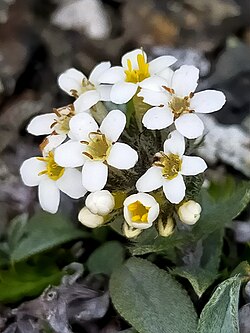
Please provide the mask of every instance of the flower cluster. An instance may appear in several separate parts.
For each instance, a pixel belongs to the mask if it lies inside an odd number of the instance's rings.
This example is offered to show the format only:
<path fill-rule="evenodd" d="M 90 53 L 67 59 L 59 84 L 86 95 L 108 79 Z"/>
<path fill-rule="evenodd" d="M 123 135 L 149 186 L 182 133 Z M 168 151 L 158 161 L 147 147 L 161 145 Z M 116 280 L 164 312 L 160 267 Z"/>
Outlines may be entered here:
<path fill-rule="evenodd" d="M 38 196 L 42 208 L 51 213 L 57 213 L 60 199 L 60 190 L 75 200 L 86 196 L 85 205 L 79 214 L 79 220 L 88 227 L 96 227 L 113 221 L 117 215 L 124 214 L 123 233 L 128 237 L 136 237 L 145 229 L 149 228 L 154 224 L 162 236 L 169 236 L 174 230 L 176 219 L 188 225 L 196 223 L 200 216 L 201 208 L 188 193 L 188 178 L 196 176 L 204 172 L 207 167 L 204 160 L 196 156 L 188 156 L 191 151 L 186 149 L 190 139 L 196 139 L 203 134 L 204 126 L 197 114 L 217 111 L 225 104 L 225 96 L 221 91 L 209 90 L 195 93 L 198 83 L 199 71 L 196 67 L 185 65 L 174 71 L 169 67 L 177 61 L 173 56 L 162 56 L 148 62 L 146 53 L 140 48 L 127 53 L 122 57 L 121 66 L 111 66 L 110 62 L 103 62 L 95 67 L 88 78 L 78 70 L 71 68 L 59 76 L 58 83 L 61 89 L 74 98 L 72 104 L 54 109 L 51 113 L 40 115 L 31 120 L 27 128 L 28 132 L 37 136 L 46 136 L 40 146 L 42 156 L 30 158 L 23 163 L 20 170 L 21 176 L 26 186 L 38 186 Z M 126 103 L 126 112 L 122 111 L 116 106 L 108 112 L 107 105 Z"/>

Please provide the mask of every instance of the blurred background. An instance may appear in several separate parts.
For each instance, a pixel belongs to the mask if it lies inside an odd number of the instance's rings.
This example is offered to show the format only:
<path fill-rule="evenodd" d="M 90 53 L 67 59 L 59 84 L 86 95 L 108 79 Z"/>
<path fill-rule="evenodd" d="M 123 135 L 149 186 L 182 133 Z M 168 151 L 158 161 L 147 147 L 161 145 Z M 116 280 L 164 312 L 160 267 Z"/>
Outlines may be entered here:
<path fill-rule="evenodd" d="M 205 158 L 212 168 L 209 175 L 213 178 L 220 178 L 228 172 L 240 178 L 250 177 L 250 0 L 244 0 L 67 0 L 0 0 L 0 212 L 1 218 L 0 235 L 8 220 L 19 213 L 36 209 L 36 190 L 23 186 L 19 176 L 19 168 L 23 160 L 38 153 L 38 145 L 42 140 L 27 134 L 25 129 L 30 119 L 37 114 L 50 112 L 53 107 L 61 107 L 71 100 L 57 87 L 57 76 L 66 69 L 73 66 L 87 74 L 100 61 L 111 60 L 113 65 L 119 64 L 122 54 L 134 48 L 143 47 L 151 58 L 166 54 L 173 55 L 179 59 L 176 68 L 185 63 L 199 67 L 201 76 L 199 89 L 215 88 L 223 91 L 227 97 L 227 103 L 223 110 L 205 119 L 207 136 L 203 147 L 199 149 L 199 154 Z M 65 201 L 64 211 L 71 211 L 71 201 Z"/>

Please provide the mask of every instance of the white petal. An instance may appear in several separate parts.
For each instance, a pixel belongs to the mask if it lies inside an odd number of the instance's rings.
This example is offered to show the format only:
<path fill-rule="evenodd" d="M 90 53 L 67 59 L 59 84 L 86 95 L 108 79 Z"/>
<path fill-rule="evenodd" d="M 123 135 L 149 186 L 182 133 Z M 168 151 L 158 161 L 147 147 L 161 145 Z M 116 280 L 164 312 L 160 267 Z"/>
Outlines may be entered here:
<path fill-rule="evenodd" d="M 45 144 L 43 149 L 43 153 L 46 155 L 51 151 L 53 150 L 62 144 L 63 141 L 66 140 L 66 134 L 52 134 L 54 135 L 47 136 L 45 140 Z"/>
<path fill-rule="evenodd" d="M 39 184 L 38 193 L 39 201 L 42 208 L 44 210 L 52 214 L 54 214 L 57 212 L 60 200 L 60 192 L 57 186 L 56 187 L 56 182 L 50 179 L 45 179 Z"/>
<path fill-rule="evenodd" d="M 165 180 L 163 184 L 163 190 L 166 197 L 171 203 L 177 204 L 182 201 L 185 196 L 185 191 L 186 187 L 182 176 L 179 174 L 178 176 L 171 180 Z"/>
<path fill-rule="evenodd" d="M 181 156 L 184 154 L 185 148 L 185 140 L 183 136 L 177 131 L 175 130 L 169 134 L 169 138 L 164 142 L 164 152 L 167 154 L 171 153 L 174 154 Z"/>
<path fill-rule="evenodd" d="M 94 68 L 90 74 L 89 79 L 89 81 L 95 85 L 98 85 L 99 83 L 99 79 L 102 74 L 111 67 L 111 63 L 108 61 L 106 62 L 102 62 L 94 67 Z"/>
<path fill-rule="evenodd" d="M 153 106 L 166 105 L 170 100 L 171 99 L 169 94 L 167 92 L 161 91 L 162 92 L 153 91 L 146 89 L 141 89 L 141 90 L 138 94 L 139 97 L 143 97 L 143 102 Z"/>
<path fill-rule="evenodd" d="M 151 94 L 153 92 L 151 91 L 162 92 L 163 88 L 161 87 L 166 86 L 167 86 L 167 81 L 161 77 L 157 76 L 154 76 L 147 78 L 143 80 L 143 81 L 139 83 L 139 85 L 141 88 L 150 90 Z"/>
<path fill-rule="evenodd" d="M 172 80 L 174 73 L 174 71 L 169 68 L 166 68 L 165 70 L 158 74 L 158 75 L 166 81 L 166 85 L 167 87 L 171 87 Z"/>
<path fill-rule="evenodd" d="M 57 148 L 55 150 L 54 158 L 56 163 L 61 166 L 64 167 L 78 167 L 83 165 L 85 161 L 84 155 L 82 154 L 85 149 L 84 145 L 77 141 L 69 140 L 69 141 L 63 144 Z"/>
<path fill-rule="evenodd" d="M 58 83 L 60 88 L 70 95 L 72 95 L 71 89 L 72 90 L 76 90 L 79 95 L 81 92 L 82 86 L 82 82 L 86 77 L 84 74 L 74 68 L 70 68 L 59 76 L 58 79 Z"/>
<path fill-rule="evenodd" d="M 214 112 L 220 110 L 225 103 L 226 101 L 225 95 L 222 92 L 214 90 L 205 90 L 194 94 L 193 98 L 191 99 L 190 108 L 196 112 L 201 113 L 209 113 Z"/>
<path fill-rule="evenodd" d="M 165 128 L 169 126 L 173 123 L 173 115 L 171 111 L 170 111 L 168 107 L 153 107 L 147 111 L 143 117 L 142 122 L 145 127 L 152 130 Z"/>
<path fill-rule="evenodd" d="M 147 62 L 147 56 L 145 52 L 141 49 L 136 49 L 134 50 L 129 52 L 123 55 L 122 59 L 121 60 L 122 66 L 127 69 L 128 68 L 128 64 L 127 60 L 130 60 L 132 65 L 133 70 L 134 69 L 138 69 L 137 55 L 138 56 L 140 54 L 144 55 L 145 62 Z"/>
<path fill-rule="evenodd" d="M 133 83 L 127 82 L 121 82 L 114 84 L 114 85 L 111 90 L 110 98 L 113 103 L 117 104 L 121 104 L 126 103 L 135 95 L 138 88 L 138 85 Z"/>
<path fill-rule="evenodd" d="M 162 170 L 160 167 L 156 167 L 154 166 L 150 168 L 141 176 L 136 183 L 136 187 L 139 192 L 150 192 L 159 188 L 162 186 L 164 179 L 162 174 Z"/>
<path fill-rule="evenodd" d="M 205 162 L 202 158 L 194 156 L 183 156 L 182 159 L 181 174 L 188 176 L 191 175 L 196 175 L 205 171 L 207 167 L 206 163 Z"/>
<path fill-rule="evenodd" d="M 175 122 L 175 126 L 178 131 L 184 136 L 189 139 L 193 139 L 203 135 L 204 125 L 202 121 L 197 115 L 193 114 L 185 114 L 176 119 Z"/>
<path fill-rule="evenodd" d="M 171 56 L 161 56 L 149 62 L 149 71 L 151 75 L 154 74 L 156 74 L 163 71 L 165 69 L 175 63 L 177 60 L 175 57 Z"/>
<path fill-rule="evenodd" d="M 103 73 L 99 78 L 99 82 L 102 83 L 114 84 L 121 81 L 124 81 L 126 76 L 125 75 L 123 67 L 119 66 L 115 66 L 113 67 L 112 67 Z"/>
<path fill-rule="evenodd" d="M 199 69 L 193 66 L 186 65 L 182 65 L 179 69 L 175 71 L 172 79 L 172 83 L 171 88 L 174 89 L 176 95 L 183 97 L 188 96 L 190 93 L 195 91 L 198 84 L 199 74 Z"/>
<path fill-rule="evenodd" d="M 82 93 L 79 98 L 78 97 L 74 103 L 73 102 L 76 113 L 83 112 L 87 110 L 97 103 L 100 99 L 100 97 L 99 93 L 95 90 L 92 90 Z"/>
<path fill-rule="evenodd" d="M 39 176 L 39 173 L 47 169 L 47 166 L 45 162 L 41 161 L 38 160 L 37 157 L 33 157 L 24 161 L 21 166 L 20 171 L 21 178 L 25 185 L 30 186 L 37 186 L 40 182 L 45 176 L 43 175 Z"/>
<path fill-rule="evenodd" d="M 111 85 L 101 85 L 96 88 L 98 89 L 96 89 L 99 94 L 100 98 L 100 101 L 110 101 L 110 95 L 112 87 Z"/>
<path fill-rule="evenodd" d="M 80 113 L 74 116 L 73 116 L 69 123 L 70 131 L 69 135 L 77 141 L 88 140 L 89 134 L 91 132 L 96 132 L 98 128 L 98 125 L 92 116 L 87 113 Z"/>
<path fill-rule="evenodd" d="M 137 152 L 128 145 L 123 143 L 115 143 L 112 147 L 109 155 L 107 159 L 107 163 L 112 166 L 118 169 L 124 169 L 126 170 L 134 167 L 134 166 L 138 160 L 138 156 Z"/>
<path fill-rule="evenodd" d="M 85 188 L 83 187 L 82 182 L 82 176 L 81 172 L 76 169 L 70 168 L 66 168 L 62 177 L 58 179 L 56 183 L 60 190 L 72 198 L 77 199 L 84 196 L 87 192 Z"/>
<path fill-rule="evenodd" d="M 97 161 L 86 161 L 86 162 L 83 167 L 82 172 L 82 183 L 83 185 L 88 191 L 93 192 L 103 189 L 106 184 L 108 175 L 108 167 L 104 163 Z"/>
<path fill-rule="evenodd" d="M 104 119 L 100 127 L 100 131 L 112 142 L 116 142 L 120 136 L 124 129 L 126 124 L 126 117 L 124 113 L 122 111 L 118 110 L 113 110 L 108 113 L 108 114 Z"/>
<path fill-rule="evenodd" d="M 57 116 L 55 114 L 51 113 L 47 114 L 40 115 L 32 119 L 29 124 L 27 128 L 27 131 L 31 134 L 38 136 L 39 135 L 47 135 L 51 133 L 52 133 L 53 129 L 52 130 L 51 126 L 55 121 L 57 118 Z"/>

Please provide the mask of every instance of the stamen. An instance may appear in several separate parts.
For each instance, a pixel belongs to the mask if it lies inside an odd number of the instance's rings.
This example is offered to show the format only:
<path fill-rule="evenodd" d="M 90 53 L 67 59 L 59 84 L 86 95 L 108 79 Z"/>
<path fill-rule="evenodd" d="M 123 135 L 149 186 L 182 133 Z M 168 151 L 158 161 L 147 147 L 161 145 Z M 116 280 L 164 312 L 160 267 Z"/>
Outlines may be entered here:
<path fill-rule="evenodd" d="M 88 152 L 84 152 L 82 153 L 91 159 L 94 159 L 94 157 L 90 154 Z"/>

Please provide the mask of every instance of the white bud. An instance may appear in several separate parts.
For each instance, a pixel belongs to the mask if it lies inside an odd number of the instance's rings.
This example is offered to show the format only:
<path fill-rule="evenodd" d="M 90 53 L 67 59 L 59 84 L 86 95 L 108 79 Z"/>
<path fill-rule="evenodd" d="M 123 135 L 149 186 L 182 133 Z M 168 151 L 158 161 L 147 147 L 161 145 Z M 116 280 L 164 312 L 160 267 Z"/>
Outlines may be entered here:
<path fill-rule="evenodd" d="M 123 203 L 124 209 L 123 208 L 124 213 L 124 217 L 128 225 L 134 228 L 139 229 L 146 229 L 151 227 L 153 223 L 157 218 L 159 214 L 159 205 L 153 196 L 145 193 L 136 193 L 138 194 L 133 194 L 126 198 Z"/>
<path fill-rule="evenodd" d="M 142 231 L 142 229 L 137 229 L 130 226 L 126 223 L 124 223 L 123 226 L 123 231 L 124 235 L 128 238 L 136 238 Z"/>
<path fill-rule="evenodd" d="M 98 191 L 90 193 L 86 199 L 85 204 L 88 209 L 94 214 L 99 214 L 97 215 L 103 216 L 107 215 L 113 210 L 115 205 L 115 201 L 113 196 L 109 191 L 105 190 L 100 190 L 102 191 Z"/>
<path fill-rule="evenodd" d="M 93 214 L 87 207 L 83 207 L 80 211 L 78 215 L 78 220 L 84 225 L 90 228 L 95 228 L 103 224 L 104 222 L 104 217 L 96 214 Z"/>
<path fill-rule="evenodd" d="M 167 237 L 171 235 L 173 233 L 175 225 L 174 221 L 172 217 L 168 217 L 166 222 L 165 223 L 161 220 L 163 219 L 159 219 L 158 224 L 158 229 L 159 235 L 163 237 Z"/>
<path fill-rule="evenodd" d="M 202 209 L 200 205 L 196 202 L 192 200 L 189 200 L 180 206 L 178 210 L 178 214 L 181 221 L 186 224 L 191 225 L 195 224 L 199 219 L 200 218 L 200 214 Z"/>

